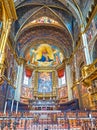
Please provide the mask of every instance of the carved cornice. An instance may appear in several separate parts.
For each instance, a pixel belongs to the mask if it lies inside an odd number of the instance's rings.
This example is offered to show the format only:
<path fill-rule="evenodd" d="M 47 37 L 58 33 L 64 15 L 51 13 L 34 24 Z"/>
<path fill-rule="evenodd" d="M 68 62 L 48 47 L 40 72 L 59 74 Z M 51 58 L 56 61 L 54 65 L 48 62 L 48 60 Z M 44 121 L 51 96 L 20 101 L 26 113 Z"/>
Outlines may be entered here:
<path fill-rule="evenodd" d="M 22 65 L 23 63 L 23 66 L 26 62 L 26 61 L 23 57 L 19 57 L 15 60 L 17 60 L 18 65 Z"/>

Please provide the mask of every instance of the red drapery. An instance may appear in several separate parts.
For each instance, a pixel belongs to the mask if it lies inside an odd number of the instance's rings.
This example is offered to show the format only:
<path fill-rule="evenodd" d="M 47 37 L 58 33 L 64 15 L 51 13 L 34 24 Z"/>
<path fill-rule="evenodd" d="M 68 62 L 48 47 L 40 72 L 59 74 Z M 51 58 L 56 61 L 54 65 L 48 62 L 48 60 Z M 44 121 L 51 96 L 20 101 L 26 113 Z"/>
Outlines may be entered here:
<path fill-rule="evenodd" d="M 32 75 L 32 70 L 27 68 L 25 69 L 26 75 L 26 76 L 30 78 Z"/>
<path fill-rule="evenodd" d="M 58 77 L 61 78 L 64 76 L 64 69 L 60 69 L 59 71 L 58 69 Z"/>

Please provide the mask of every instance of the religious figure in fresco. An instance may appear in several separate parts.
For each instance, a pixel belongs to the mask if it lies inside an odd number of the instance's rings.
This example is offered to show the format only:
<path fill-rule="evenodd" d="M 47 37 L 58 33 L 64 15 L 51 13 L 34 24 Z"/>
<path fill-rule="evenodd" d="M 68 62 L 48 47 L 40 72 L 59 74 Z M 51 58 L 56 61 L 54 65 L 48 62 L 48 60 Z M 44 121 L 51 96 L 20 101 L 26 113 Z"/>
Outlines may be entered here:
<path fill-rule="evenodd" d="M 42 16 L 44 17 L 41 17 L 37 19 L 32 21 L 32 23 L 40 23 L 53 24 L 57 24 L 58 26 L 59 23 L 53 19 L 50 18 L 46 16 Z"/>
<path fill-rule="evenodd" d="M 51 46 L 50 46 L 47 44 L 43 44 L 39 46 L 37 50 L 36 60 L 37 59 L 39 61 L 45 62 L 45 61 L 49 62 L 54 60 L 54 57 L 53 52 Z"/>
<path fill-rule="evenodd" d="M 36 58 L 36 52 L 38 52 L 34 49 L 32 47 L 30 51 L 26 56 L 26 57 L 28 64 L 35 64 Z"/>
<path fill-rule="evenodd" d="M 41 72 L 40 74 L 39 72 L 38 85 L 38 92 L 43 93 L 47 93 L 52 92 L 52 82 L 51 73 L 47 72 Z"/>
<path fill-rule="evenodd" d="M 47 49 L 43 50 L 41 58 L 37 61 L 46 62 L 44 61 L 49 62 L 54 60 L 49 58 L 47 50 L 45 50 Z"/>
<path fill-rule="evenodd" d="M 62 63 L 63 59 L 63 54 L 55 47 L 53 47 L 47 44 L 41 44 L 36 48 L 31 48 L 30 51 L 26 56 L 27 62 L 28 64 L 32 64 L 40 66 L 48 66 L 57 65 L 58 63 Z"/>

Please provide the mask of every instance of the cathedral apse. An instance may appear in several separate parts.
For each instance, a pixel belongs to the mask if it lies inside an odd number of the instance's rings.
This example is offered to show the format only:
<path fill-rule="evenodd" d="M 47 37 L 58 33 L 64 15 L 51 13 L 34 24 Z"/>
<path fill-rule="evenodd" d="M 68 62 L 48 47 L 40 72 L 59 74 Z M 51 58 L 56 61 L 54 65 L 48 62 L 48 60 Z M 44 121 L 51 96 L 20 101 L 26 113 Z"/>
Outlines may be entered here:
<path fill-rule="evenodd" d="M 55 66 L 62 63 L 63 59 L 63 55 L 58 47 L 57 47 L 53 45 L 45 44 L 41 44 L 39 45 L 38 45 L 29 49 L 29 51 L 27 51 L 26 56 L 25 55 L 27 62 L 27 64 L 31 64 L 37 66 Z"/>

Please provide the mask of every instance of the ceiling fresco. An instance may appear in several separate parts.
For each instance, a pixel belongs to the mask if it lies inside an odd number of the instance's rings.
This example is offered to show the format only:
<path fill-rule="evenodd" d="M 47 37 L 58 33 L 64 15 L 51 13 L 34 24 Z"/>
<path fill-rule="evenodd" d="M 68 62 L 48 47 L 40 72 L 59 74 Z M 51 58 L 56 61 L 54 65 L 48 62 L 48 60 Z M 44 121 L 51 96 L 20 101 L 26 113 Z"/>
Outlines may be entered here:
<path fill-rule="evenodd" d="M 91 0 L 63 0 L 65 1 L 61 0 L 15 0 L 14 3 L 15 1 L 16 10 L 18 18 L 13 24 L 12 27 L 12 34 L 14 35 L 15 39 L 16 48 L 15 48 L 18 54 L 18 56 L 22 56 L 24 57 L 27 50 L 27 48 L 33 48 L 35 44 L 39 46 L 41 41 L 48 41 L 48 43 L 44 43 L 50 46 L 52 46 L 53 45 L 59 47 L 59 50 L 61 48 L 63 56 L 65 57 L 69 57 L 71 56 L 74 49 L 75 46 L 76 48 L 76 42 L 80 31 L 81 19 L 79 9 L 83 15 L 83 17 L 88 14 L 89 8 L 90 10 L 92 3 L 93 5 L 93 0 L 91 3 Z M 86 9 L 85 15 L 83 14 Z"/>
<path fill-rule="evenodd" d="M 48 44 L 50 45 L 52 44 L 58 47 L 63 51 L 63 55 L 66 57 L 70 57 L 73 51 L 73 42 L 72 38 L 73 30 L 73 23 L 75 20 L 75 19 L 72 13 L 67 7 L 67 5 L 65 5 L 62 3 L 56 0 L 35 0 L 37 1 L 31 0 L 21 0 L 21 2 L 17 0 L 18 1 L 15 1 L 17 16 L 18 16 L 18 20 L 13 24 L 13 28 L 16 27 L 14 28 L 16 29 L 12 29 L 13 33 L 15 36 L 16 51 L 17 51 L 19 56 L 24 56 L 25 51 L 26 51 L 28 46 L 33 46 L 33 42 L 35 44 L 40 44 L 38 43 L 33 41 L 46 40 L 51 41 L 51 40 L 53 41 Z M 77 29 L 76 32 L 78 32 Z M 43 21 L 44 18 L 44 23 Z M 43 25 L 40 25 L 41 24 Z M 54 41 L 56 42 L 53 42 Z"/>
<path fill-rule="evenodd" d="M 44 40 L 42 43 L 44 44 L 42 44 L 36 45 L 32 47 L 30 47 L 29 51 L 28 49 L 25 55 L 25 58 L 27 62 L 27 64 L 29 64 L 37 66 L 58 66 L 56 65 L 61 64 L 64 58 L 62 53 L 59 49 L 59 48 L 53 45 L 45 44 Z"/>
<path fill-rule="evenodd" d="M 57 23 L 59 23 L 60 25 L 64 26 L 64 24 L 61 19 L 58 17 L 58 15 L 54 13 L 53 10 L 50 9 L 51 9 L 44 6 L 42 8 L 36 11 L 34 14 L 33 13 L 28 17 L 28 13 L 24 15 L 20 20 L 18 20 L 19 24 L 21 24 L 22 28 L 25 27 L 25 25 L 29 24 L 29 23 L 31 23 L 36 20 L 42 17 L 48 17 L 49 19 L 51 19 L 57 22 Z M 23 23 L 25 21 L 25 23 Z M 66 19 L 65 20 L 66 21 Z M 28 18 L 27 17 L 28 17 Z M 23 20 L 22 20 L 23 19 Z M 26 20 L 26 21 L 25 20 Z"/>
<path fill-rule="evenodd" d="M 58 22 L 53 19 L 50 18 L 46 16 L 43 16 L 39 18 L 34 20 L 33 21 L 29 23 L 29 25 L 38 24 L 46 24 L 44 23 L 48 24 L 51 24 L 59 26 L 61 26 Z M 28 25 L 27 23 L 26 27 L 28 27 Z M 25 26 L 23 27 L 25 28 Z"/>
<path fill-rule="evenodd" d="M 15 21 L 15 25 L 19 24 L 18 25 L 18 29 L 16 29 L 15 32 L 16 33 L 20 27 L 24 25 L 24 24 L 33 20 L 40 17 L 45 16 L 52 18 L 57 21 L 58 21 L 59 23 L 60 19 L 64 21 L 65 24 L 65 21 L 70 21 L 70 23 L 72 19 L 74 19 L 73 15 L 72 14 L 67 8 L 67 7 L 60 2 L 54 0 L 52 1 L 53 0 L 45 1 L 41 0 L 33 1 L 29 0 L 31 1 L 25 1 L 20 4 L 16 8 L 18 18 L 18 22 L 16 23 Z"/>
<path fill-rule="evenodd" d="M 80 10 L 81 10 L 84 17 L 87 17 L 88 16 L 88 12 L 91 11 L 91 8 L 94 3 L 94 0 L 76 0 L 77 3 L 80 8 Z M 71 1 L 72 1 L 73 0 L 71 0 Z"/>
<path fill-rule="evenodd" d="M 61 0 L 44 0 L 46 1 L 42 0 L 41 1 L 39 0 L 23 0 L 19 1 L 21 0 L 16 0 L 15 3 L 16 7 L 21 6 L 26 4 L 31 3 L 35 5 L 39 4 L 42 5 L 52 6 L 55 5 L 53 6 L 64 8 L 65 10 L 73 12 L 73 14 L 75 17 L 76 13 L 74 10 L 77 10 L 75 9 L 77 8 L 75 4 L 76 2 L 77 6 L 79 6 L 80 9 L 84 18 L 86 18 L 88 16 L 89 12 L 90 10 L 91 12 L 91 9 L 96 0 L 63 0 L 65 1 Z M 74 13 L 75 12 L 75 15 Z"/>
<path fill-rule="evenodd" d="M 69 34 L 68 30 L 66 30 L 58 28 L 51 26 L 36 26 L 38 27 L 33 27 L 32 29 L 30 28 L 25 31 L 22 33 L 21 34 L 18 38 L 17 42 L 17 46 L 18 52 L 21 52 L 20 56 L 26 49 L 26 47 L 27 49 L 29 45 L 33 45 L 33 42 L 36 40 L 46 39 L 49 40 L 49 39 L 53 41 L 53 40 L 56 41 L 57 41 L 56 44 L 57 46 L 61 46 L 62 51 L 64 48 L 64 52 L 65 56 L 70 56 L 70 54 L 71 54 L 73 50 L 72 45 L 72 40 L 70 35 Z M 52 43 L 54 44 L 54 42 L 49 42 Z M 25 48 L 25 50 L 22 49 Z M 37 42 L 36 43 L 37 45 Z"/>

